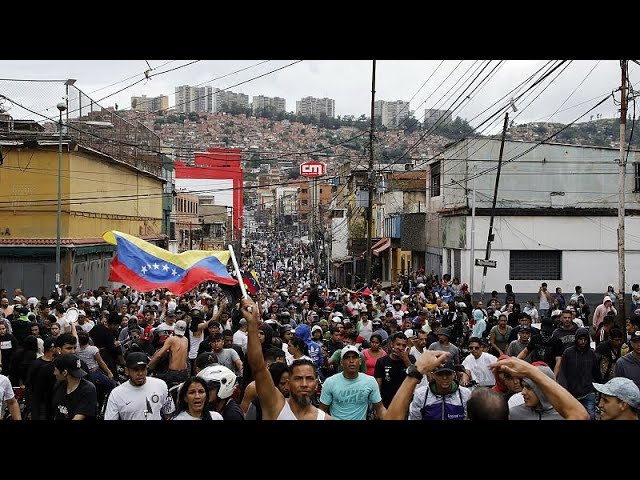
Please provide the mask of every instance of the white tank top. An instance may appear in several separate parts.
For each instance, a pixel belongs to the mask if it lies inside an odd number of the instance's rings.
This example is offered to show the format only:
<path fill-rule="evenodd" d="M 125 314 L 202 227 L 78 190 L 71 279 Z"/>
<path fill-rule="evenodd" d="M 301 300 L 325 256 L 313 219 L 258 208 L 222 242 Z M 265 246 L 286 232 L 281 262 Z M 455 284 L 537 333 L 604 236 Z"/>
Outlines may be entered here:
<path fill-rule="evenodd" d="M 204 332 L 198 337 L 194 336 L 190 330 L 190 349 L 188 355 L 188 359 L 192 360 L 196 359 L 197 355 L 198 349 L 204 338 Z"/>
<path fill-rule="evenodd" d="M 285 399 L 285 403 L 284 406 L 276 419 L 277 420 L 299 420 L 294 414 L 290 407 L 288 399 Z M 317 411 L 318 412 L 316 420 L 325 420 L 325 412 L 318 408 Z"/>

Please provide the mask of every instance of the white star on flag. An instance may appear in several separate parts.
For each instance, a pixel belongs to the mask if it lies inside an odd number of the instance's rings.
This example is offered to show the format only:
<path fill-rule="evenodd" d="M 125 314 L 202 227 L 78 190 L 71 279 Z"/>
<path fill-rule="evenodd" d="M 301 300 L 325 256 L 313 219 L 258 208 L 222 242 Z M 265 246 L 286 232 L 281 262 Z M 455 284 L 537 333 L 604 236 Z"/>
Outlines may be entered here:
<path fill-rule="evenodd" d="M 154 269 L 157 270 L 159 269 L 159 265 L 156 263 L 154 263 L 153 266 Z"/>
<path fill-rule="evenodd" d="M 149 264 L 147 264 L 147 269 L 150 270 L 152 269 L 152 266 Z"/>
<path fill-rule="evenodd" d="M 169 268 L 168 264 L 165 263 L 162 267 L 163 271 L 165 271 L 165 272 L 169 270 Z"/>
<path fill-rule="evenodd" d="M 172 276 L 176 276 L 177 275 L 177 271 L 176 269 L 172 269 Z"/>
<path fill-rule="evenodd" d="M 146 274 L 147 271 L 147 267 L 146 266 L 142 266 L 141 269 L 142 273 L 145 274 Z"/>

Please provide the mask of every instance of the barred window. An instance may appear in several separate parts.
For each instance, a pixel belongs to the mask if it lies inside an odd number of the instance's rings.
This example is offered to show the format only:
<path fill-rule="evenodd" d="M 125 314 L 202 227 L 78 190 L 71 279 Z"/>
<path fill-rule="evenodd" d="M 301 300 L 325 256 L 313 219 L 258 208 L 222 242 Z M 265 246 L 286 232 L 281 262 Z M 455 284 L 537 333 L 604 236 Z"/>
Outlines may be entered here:
<path fill-rule="evenodd" d="M 509 280 L 561 280 L 562 274 L 561 266 L 562 264 L 562 252 L 557 250 L 546 251 L 534 250 L 512 250 L 510 253 L 510 265 Z"/>
<path fill-rule="evenodd" d="M 430 165 L 431 186 L 430 184 L 430 196 L 435 197 L 440 196 L 441 175 L 440 170 L 441 163 L 442 162 L 438 161 Z"/>

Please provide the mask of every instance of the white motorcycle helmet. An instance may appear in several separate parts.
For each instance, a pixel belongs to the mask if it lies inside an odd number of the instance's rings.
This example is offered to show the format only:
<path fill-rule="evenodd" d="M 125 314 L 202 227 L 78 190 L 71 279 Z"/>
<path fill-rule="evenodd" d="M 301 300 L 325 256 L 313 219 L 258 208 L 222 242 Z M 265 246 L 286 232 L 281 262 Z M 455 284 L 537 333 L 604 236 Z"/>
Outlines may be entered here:
<path fill-rule="evenodd" d="M 212 365 L 205 368 L 198 373 L 197 376 L 203 378 L 208 384 L 212 383 L 220 386 L 217 393 L 217 397 L 221 399 L 228 399 L 232 394 L 236 385 L 237 377 L 229 368 L 221 365 Z"/>

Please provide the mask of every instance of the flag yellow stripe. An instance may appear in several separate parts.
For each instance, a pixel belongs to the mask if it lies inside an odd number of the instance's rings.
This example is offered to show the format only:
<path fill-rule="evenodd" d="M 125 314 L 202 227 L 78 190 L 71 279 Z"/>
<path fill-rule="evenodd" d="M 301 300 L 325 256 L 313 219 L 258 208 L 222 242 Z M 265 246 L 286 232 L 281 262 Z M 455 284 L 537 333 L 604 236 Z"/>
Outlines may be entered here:
<path fill-rule="evenodd" d="M 146 252 L 158 258 L 182 268 L 187 269 L 201 260 L 208 257 L 215 256 L 224 266 L 228 263 L 230 256 L 230 251 L 208 251 L 194 250 L 188 251 L 178 254 L 173 254 L 170 252 L 134 236 L 124 233 L 116 231 L 109 231 L 103 234 L 104 240 L 113 245 L 117 245 L 117 240 L 116 235 L 120 236 Z"/>

